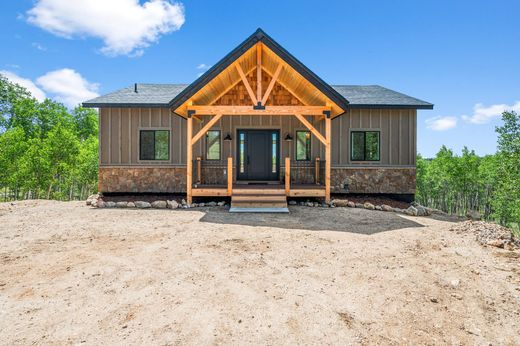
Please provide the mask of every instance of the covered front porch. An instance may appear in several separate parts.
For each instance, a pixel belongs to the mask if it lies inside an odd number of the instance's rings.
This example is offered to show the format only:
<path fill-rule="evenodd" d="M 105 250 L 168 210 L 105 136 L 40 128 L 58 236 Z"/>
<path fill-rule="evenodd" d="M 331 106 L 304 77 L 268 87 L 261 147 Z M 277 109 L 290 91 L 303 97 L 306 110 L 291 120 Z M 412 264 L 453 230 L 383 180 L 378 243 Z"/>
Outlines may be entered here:
<path fill-rule="evenodd" d="M 331 142 L 331 119 L 345 112 L 348 102 L 313 73 L 262 32 L 257 32 L 179 95 L 171 108 L 174 113 L 186 118 L 187 201 L 191 202 L 193 197 L 220 196 L 232 197 L 232 201 L 241 199 L 235 196 L 252 196 L 251 190 L 256 190 L 256 200 L 269 200 L 268 194 L 274 202 L 279 197 L 315 197 L 330 202 Z"/>

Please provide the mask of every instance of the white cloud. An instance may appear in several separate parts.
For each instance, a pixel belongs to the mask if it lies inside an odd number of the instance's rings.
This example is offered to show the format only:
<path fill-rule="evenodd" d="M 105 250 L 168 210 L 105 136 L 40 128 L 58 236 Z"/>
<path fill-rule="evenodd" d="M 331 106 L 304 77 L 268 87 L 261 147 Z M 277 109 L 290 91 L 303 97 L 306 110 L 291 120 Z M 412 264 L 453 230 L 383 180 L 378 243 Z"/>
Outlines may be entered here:
<path fill-rule="evenodd" d="M 49 72 L 37 79 L 37 83 L 48 93 L 53 94 L 55 99 L 63 103 L 67 106 L 73 108 L 82 102 L 93 98 L 99 96 L 98 92 L 98 84 L 88 82 L 77 72 L 72 69 L 66 68 Z"/>
<path fill-rule="evenodd" d="M 472 116 L 463 115 L 462 117 L 466 122 L 476 124 L 484 124 L 489 122 L 496 118 L 500 117 L 504 111 L 515 111 L 520 112 L 520 101 L 517 101 L 514 105 L 500 104 L 493 105 L 486 107 L 483 104 L 479 103 L 474 106 L 474 111 Z"/>
<path fill-rule="evenodd" d="M 34 43 L 33 41 L 32 46 L 38 50 L 43 51 L 47 51 L 47 48 L 39 43 L 35 42 Z"/>
<path fill-rule="evenodd" d="M 137 0 L 37 0 L 34 6 L 27 13 L 29 22 L 56 35 L 68 38 L 81 37 L 94 37 L 102 39 L 104 44 L 101 50 L 104 54 L 111 56 L 122 55 L 139 56 L 143 54 L 143 49 L 158 41 L 161 36 L 180 29 L 185 22 L 184 9 L 182 3 L 173 3 L 167 0 L 150 0 L 142 4 Z"/>
<path fill-rule="evenodd" d="M 31 94 L 35 98 L 39 101 L 43 101 L 46 97 L 45 92 L 42 90 L 34 83 L 29 79 L 21 77 L 14 73 L 3 69 L 0 73 L 10 81 L 10 82 L 18 84 L 21 86 L 26 88 Z"/>
<path fill-rule="evenodd" d="M 209 69 L 210 66 L 207 65 L 203 63 L 200 64 L 195 68 L 200 69 L 205 69 L 203 70 Z"/>
<path fill-rule="evenodd" d="M 430 118 L 425 121 L 427 128 L 428 128 L 435 131 L 445 131 L 456 127 L 457 123 L 457 119 L 456 117 L 448 116 L 440 116 L 436 117 Z"/>

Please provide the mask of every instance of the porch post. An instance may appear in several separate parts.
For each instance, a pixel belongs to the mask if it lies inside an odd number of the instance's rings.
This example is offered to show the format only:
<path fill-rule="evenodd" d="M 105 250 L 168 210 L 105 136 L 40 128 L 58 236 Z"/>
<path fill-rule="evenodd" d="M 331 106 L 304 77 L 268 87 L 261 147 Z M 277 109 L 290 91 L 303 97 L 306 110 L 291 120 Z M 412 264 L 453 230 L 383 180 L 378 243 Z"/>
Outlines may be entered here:
<path fill-rule="evenodd" d="M 192 184 L 193 186 L 192 179 L 193 175 L 192 174 L 193 165 L 192 158 L 192 145 L 193 123 L 193 116 L 196 112 L 188 109 L 187 116 L 187 177 L 186 181 L 187 189 L 187 203 L 190 204 L 192 203 Z"/>
<path fill-rule="evenodd" d="M 331 163 L 331 120 L 330 111 L 324 111 L 323 113 L 325 116 L 325 139 L 326 137 L 325 156 L 325 201 L 326 203 L 330 203 L 330 185 Z"/>

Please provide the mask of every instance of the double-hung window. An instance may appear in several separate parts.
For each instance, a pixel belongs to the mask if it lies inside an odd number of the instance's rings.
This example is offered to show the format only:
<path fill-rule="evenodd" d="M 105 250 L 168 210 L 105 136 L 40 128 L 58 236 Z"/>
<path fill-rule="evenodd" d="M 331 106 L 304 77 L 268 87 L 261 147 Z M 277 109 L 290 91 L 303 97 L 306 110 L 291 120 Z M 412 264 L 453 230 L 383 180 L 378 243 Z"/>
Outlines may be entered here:
<path fill-rule="evenodd" d="M 140 143 L 139 160 L 169 160 L 170 142 L 170 131 L 166 130 L 140 130 Z"/>
<path fill-rule="evenodd" d="M 351 131 L 351 161 L 380 161 L 380 131 Z"/>

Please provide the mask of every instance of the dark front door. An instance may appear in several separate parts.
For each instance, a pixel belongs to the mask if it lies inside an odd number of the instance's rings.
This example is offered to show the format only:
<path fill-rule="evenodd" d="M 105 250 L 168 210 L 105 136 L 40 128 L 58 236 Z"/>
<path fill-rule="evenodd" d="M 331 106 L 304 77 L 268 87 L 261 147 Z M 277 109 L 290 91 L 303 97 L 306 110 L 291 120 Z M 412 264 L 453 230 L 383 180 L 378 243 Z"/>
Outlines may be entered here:
<path fill-rule="evenodd" d="M 238 130 L 237 137 L 237 164 L 237 179 L 242 180 L 260 181 L 279 180 L 279 130 Z"/>

